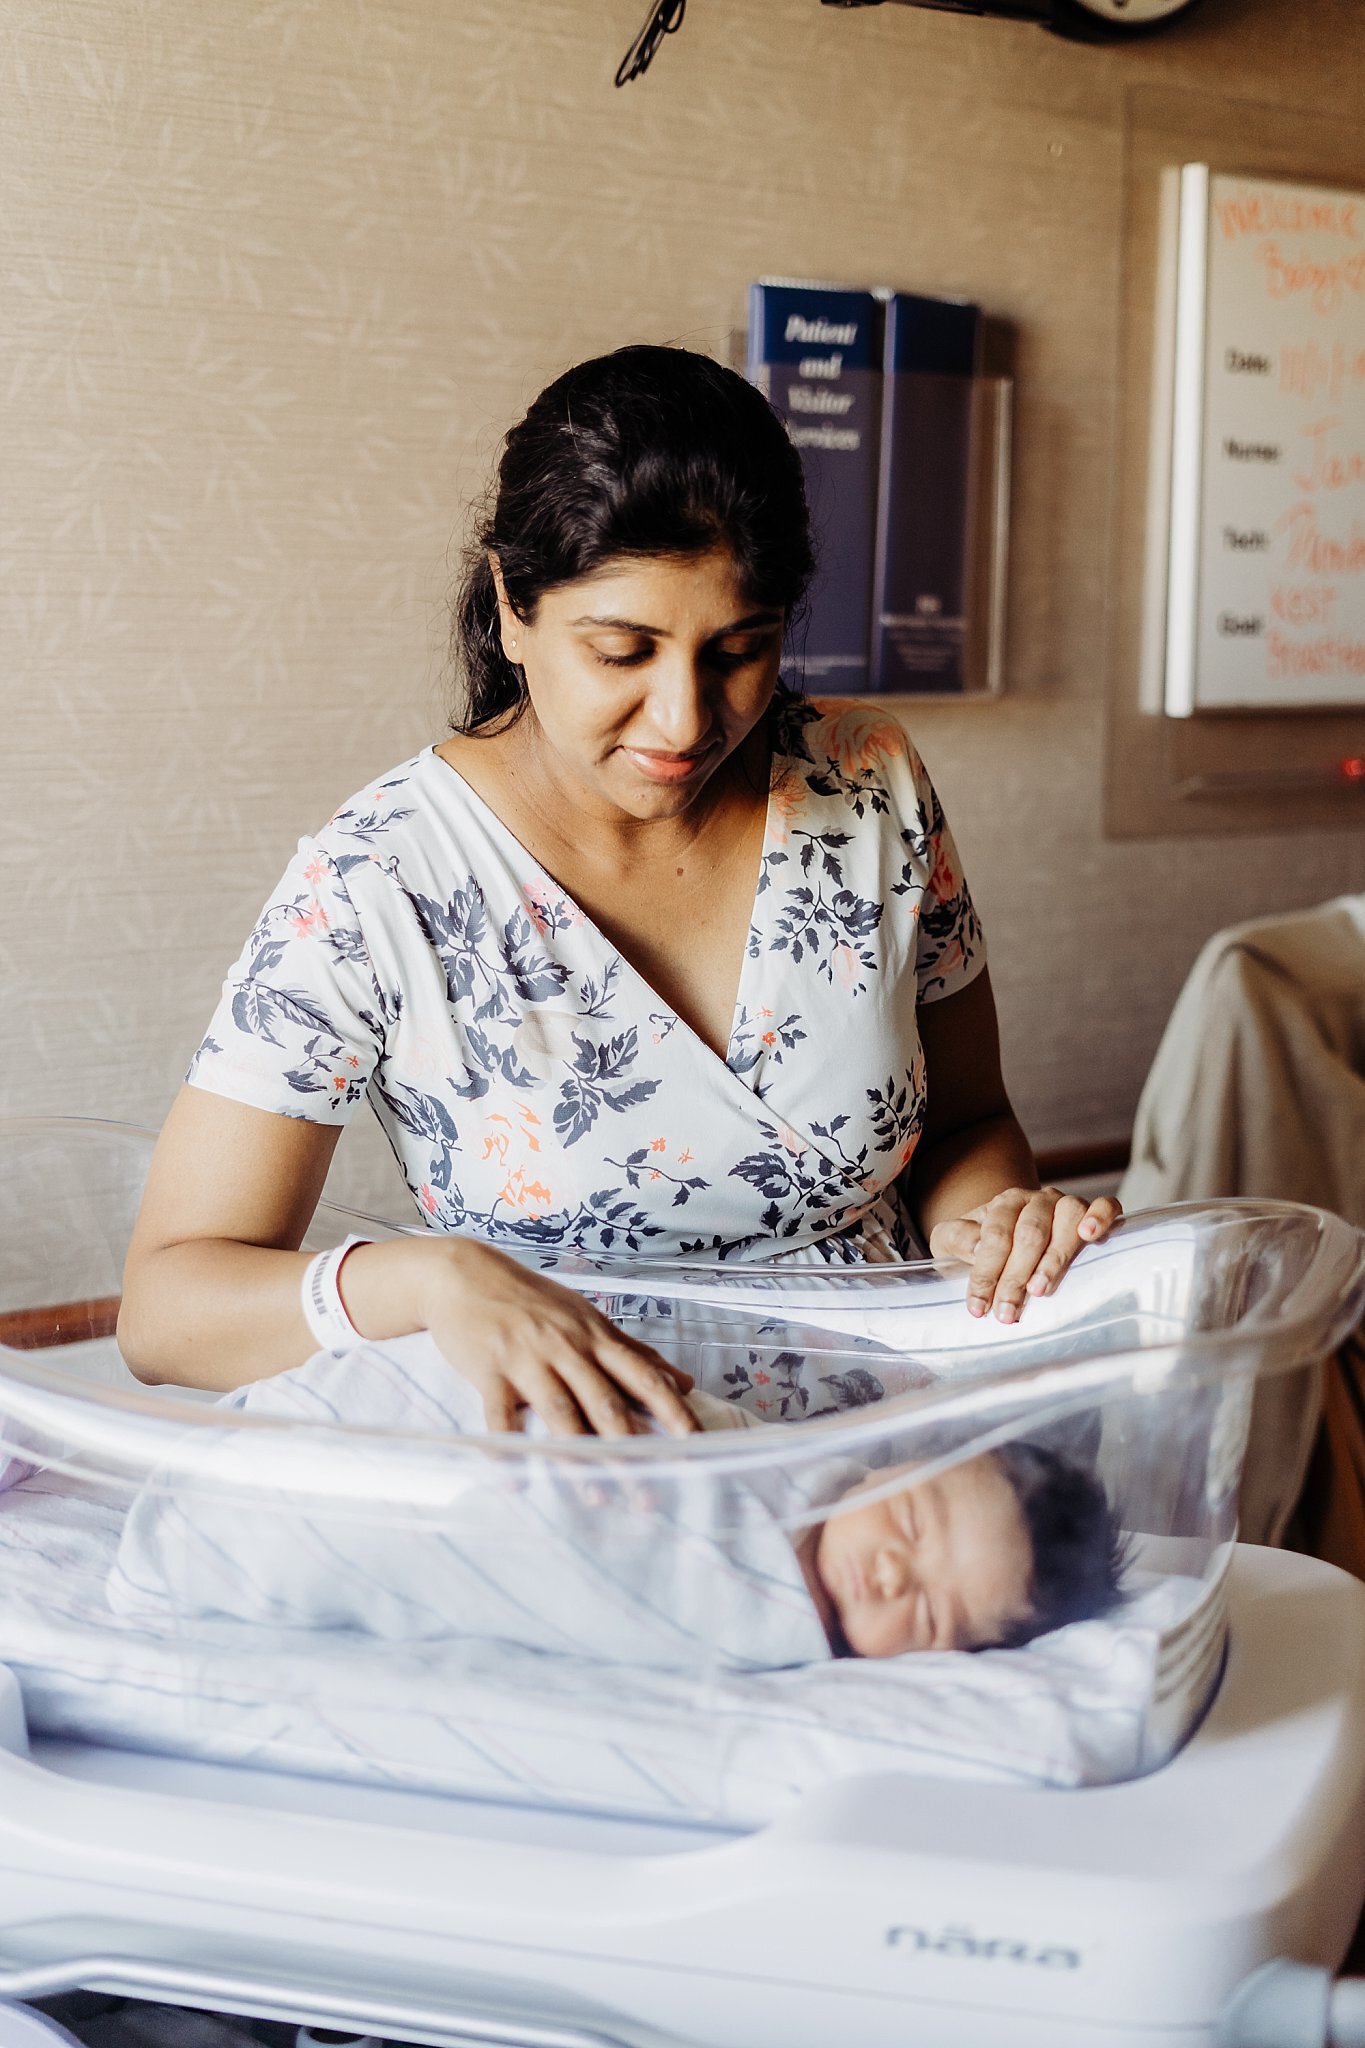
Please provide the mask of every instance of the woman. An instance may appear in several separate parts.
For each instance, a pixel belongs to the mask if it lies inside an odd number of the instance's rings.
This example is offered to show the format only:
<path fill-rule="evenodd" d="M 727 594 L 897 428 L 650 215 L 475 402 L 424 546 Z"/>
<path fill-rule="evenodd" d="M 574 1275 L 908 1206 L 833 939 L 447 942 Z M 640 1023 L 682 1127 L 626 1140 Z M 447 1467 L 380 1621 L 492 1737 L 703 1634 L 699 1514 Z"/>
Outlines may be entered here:
<path fill-rule="evenodd" d="M 330 1334 L 381 1339 L 425 1328 L 482 1394 L 490 1428 L 513 1428 L 528 1405 L 558 1432 L 627 1433 L 635 1402 L 679 1434 L 695 1426 L 677 1374 L 587 1306 L 497 1247 L 732 1258 L 899 1259 L 916 1247 L 970 1262 L 969 1306 L 1011 1322 L 1118 1213 L 1043 1189 L 1004 1089 L 980 931 L 932 785 L 899 727 L 860 706 L 825 712 L 782 689 L 779 663 L 813 568 L 800 462 L 771 408 L 737 375 L 687 350 L 636 347 L 578 366 L 550 385 L 507 439 L 493 507 L 472 554 L 456 628 L 469 700 L 453 736 L 369 786 L 299 851 L 244 949 L 158 1145 L 126 1272 L 119 1341 L 141 1376 L 223 1389 L 295 1366 Z M 313 1263 L 299 1250 L 343 1123 L 367 1091 L 431 1232 Z"/>

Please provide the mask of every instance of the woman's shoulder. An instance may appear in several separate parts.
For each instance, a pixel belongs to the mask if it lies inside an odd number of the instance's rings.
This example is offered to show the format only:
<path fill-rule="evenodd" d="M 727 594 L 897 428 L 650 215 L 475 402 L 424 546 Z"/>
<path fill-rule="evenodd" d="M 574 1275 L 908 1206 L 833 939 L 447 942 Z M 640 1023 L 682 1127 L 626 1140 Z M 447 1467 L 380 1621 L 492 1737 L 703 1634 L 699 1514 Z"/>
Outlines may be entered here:
<path fill-rule="evenodd" d="M 359 859 L 382 861 L 386 852 L 397 853 L 423 839 L 432 825 L 437 799 L 432 769 L 440 767 L 430 746 L 365 783 L 333 812 L 324 824 L 311 835 L 310 844 L 344 872 Z"/>
<path fill-rule="evenodd" d="M 920 755 L 904 726 L 881 707 L 859 700 L 825 700 L 794 696 L 786 698 L 778 709 L 774 765 L 780 778 L 851 812 L 856 819 L 890 815 L 905 822 L 906 814 L 924 814 L 933 805 L 933 793 Z"/>

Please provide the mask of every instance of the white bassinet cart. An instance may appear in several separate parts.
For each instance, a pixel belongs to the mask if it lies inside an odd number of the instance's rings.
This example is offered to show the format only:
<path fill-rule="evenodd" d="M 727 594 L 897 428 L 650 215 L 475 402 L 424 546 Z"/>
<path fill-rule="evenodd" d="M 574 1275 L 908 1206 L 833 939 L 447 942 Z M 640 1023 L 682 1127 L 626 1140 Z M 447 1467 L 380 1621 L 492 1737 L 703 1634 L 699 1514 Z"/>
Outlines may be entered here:
<path fill-rule="evenodd" d="M 80 1986 L 443 2044 L 546 2048 L 1136 2048 L 1264 2037 L 1216 2031 L 1240 1985 L 1273 1958 L 1337 1968 L 1365 1897 L 1365 1589 L 1315 1561 L 1235 1545 L 1235 1499 L 1253 1379 L 1318 1361 L 1361 1312 L 1365 1240 L 1336 1219 L 1288 1204 L 1230 1203 L 1157 1212 L 1125 1224 L 1013 1329 L 973 1324 L 947 1269 L 554 1267 L 720 1395 L 803 1427 L 689 1439 L 526 1444 L 236 1413 L 131 1380 L 113 1342 L 119 1275 L 151 1140 L 119 1127 L 37 1119 L 0 1128 L 0 1449 L 20 1482 L 0 1494 L 0 2045 L 6 2007 Z M 108 1594 L 130 1503 L 153 1501 L 212 1530 L 249 1521 L 257 1554 L 325 1540 L 355 1573 L 380 1552 L 430 1576 L 451 1542 L 477 1543 L 480 1514 L 542 1485 L 644 1543 L 696 1526 L 739 1529 L 757 1492 L 790 1530 L 840 1510 L 819 1474 L 852 1469 L 887 1487 L 1023 1438 L 1090 1466 L 1129 1534 L 1127 1603 L 1022 1649 L 736 1674 L 700 1641 L 682 1670 L 609 1668 L 431 1633 L 264 1626 L 186 1597 L 154 1626 L 121 1613 Z M 337 1241 L 356 1219 L 323 1209 L 309 1242 Z"/>

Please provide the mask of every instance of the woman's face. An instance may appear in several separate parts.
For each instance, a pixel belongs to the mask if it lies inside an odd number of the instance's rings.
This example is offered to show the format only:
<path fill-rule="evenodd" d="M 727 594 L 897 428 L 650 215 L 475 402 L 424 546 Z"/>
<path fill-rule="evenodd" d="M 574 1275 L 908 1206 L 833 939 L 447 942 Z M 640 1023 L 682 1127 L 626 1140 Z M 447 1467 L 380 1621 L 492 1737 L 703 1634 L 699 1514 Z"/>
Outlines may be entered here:
<path fill-rule="evenodd" d="M 532 734 L 550 774 L 587 796 L 641 821 L 679 816 L 695 803 L 713 776 L 761 720 L 777 685 L 785 619 L 781 610 L 756 606 L 742 588 L 733 555 L 723 545 L 701 555 L 624 558 L 542 597 L 532 624 L 516 618 L 499 584 L 502 641 L 509 659 L 523 665 L 534 723 Z"/>

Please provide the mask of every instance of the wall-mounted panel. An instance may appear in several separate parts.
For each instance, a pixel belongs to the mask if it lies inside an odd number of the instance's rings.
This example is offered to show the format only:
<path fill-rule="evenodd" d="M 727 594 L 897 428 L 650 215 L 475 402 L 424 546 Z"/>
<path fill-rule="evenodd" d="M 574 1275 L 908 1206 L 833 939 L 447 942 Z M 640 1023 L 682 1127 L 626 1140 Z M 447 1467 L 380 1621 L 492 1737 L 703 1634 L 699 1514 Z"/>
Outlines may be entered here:
<path fill-rule="evenodd" d="M 1354 423 L 1357 395 L 1339 375 L 1343 348 L 1354 361 L 1365 340 L 1365 219 L 1365 131 L 1313 112 L 1157 88 L 1135 88 L 1128 101 L 1119 458 L 1112 537 L 1106 823 L 1114 836 L 1174 836 L 1365 828 L 1365 675 L 1357 674 L 1352 647 L 1365 657 L 1365 544 L 1350 575 L 1312 576 L 1300 560 L 1305 507 L 1320 537 L 1328 520 L 1348 560 L 1352 532 L 1363 532 L 1349 492 L 1319 487 L 1364 459 L 1365 426 Z M 1333 669 L 1329 678 L 1308 678 L 1315 651 Z M 1310 363 L 1337 377 L 1339 406 Z"/>
<path fill-rule="evenodd" d="M 1181 718 L 1204 711 L 1332 708 L 1365 704 L 1365 370 L 1365 192 L 1212 174 L 1205 163 L 1180 169 L 1172 460 L 1164 710 Z"/>

